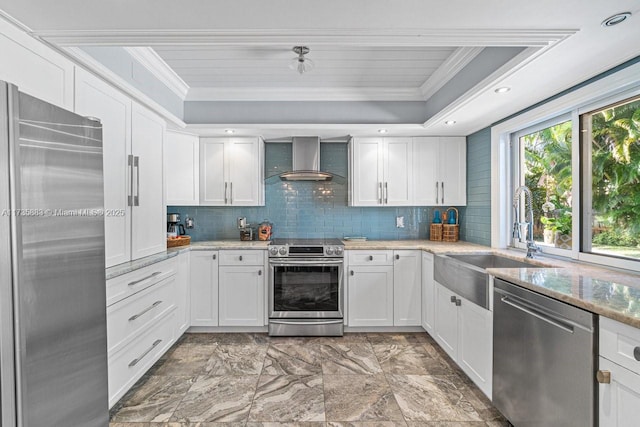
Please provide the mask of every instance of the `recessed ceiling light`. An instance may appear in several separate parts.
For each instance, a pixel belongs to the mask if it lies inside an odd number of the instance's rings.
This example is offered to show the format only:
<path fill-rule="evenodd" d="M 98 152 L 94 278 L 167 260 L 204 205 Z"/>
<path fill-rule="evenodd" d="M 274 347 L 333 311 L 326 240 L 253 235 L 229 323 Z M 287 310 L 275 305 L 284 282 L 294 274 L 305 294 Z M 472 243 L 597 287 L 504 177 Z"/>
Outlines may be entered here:
<path fill-rule="evenodd" d="M 499 87 L 494 90 L 495 93 L 501 94 L 509 92 L 512 89 L 509 87 Z"/>
<path fill-rule="evenodd" d="M 610 27 L 621 23 L 626 20 L 632 15 L 631 12 L 623 12 L 611 16 L 602 21 L 601 24 L 604 27 Z"/>
<path fill-rule="evenodd" d="M 456 124 L 456 121 L 454 120 L 448 120 L 444 122 L 446 126 L 447 125 L 452 125 Z"/>
<path fill-rule="evenodd" d="M 232 134 L 236 132 L 232 129 L 225 129 L 225 133 L 228 134 Z"/>
<path fill-rule="evenodd" d="M 380 129 L 379 128 L 378 133 L 383 134 L 387 133 L 389 131 L 386 129 Z"/>

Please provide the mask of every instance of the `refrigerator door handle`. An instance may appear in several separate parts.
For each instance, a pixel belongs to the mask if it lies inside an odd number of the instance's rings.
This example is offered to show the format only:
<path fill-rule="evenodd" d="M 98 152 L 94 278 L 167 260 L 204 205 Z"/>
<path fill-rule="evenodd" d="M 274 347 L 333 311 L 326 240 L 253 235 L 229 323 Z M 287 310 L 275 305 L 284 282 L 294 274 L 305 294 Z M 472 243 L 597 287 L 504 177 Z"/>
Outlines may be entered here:
<path fill-rule="evenodd" d="M 140 165 L 139 156 L 135 156 L 134 159 L 134 166 L 136 169 L 136 191 L 135 195 L 133 199 L 133 205 L 135 206 L 139 206 L 140 181 Z"/>
<path fill-rule="evenodd" d="M 129 193 L 127 198 L 128 200 L 128 206 L 133 206 L 134 178 L 133 164 L 134 162 L 134 156 L 130 154 L 128 157 L 129 179 L 130 177 L 129 188 Z"/>

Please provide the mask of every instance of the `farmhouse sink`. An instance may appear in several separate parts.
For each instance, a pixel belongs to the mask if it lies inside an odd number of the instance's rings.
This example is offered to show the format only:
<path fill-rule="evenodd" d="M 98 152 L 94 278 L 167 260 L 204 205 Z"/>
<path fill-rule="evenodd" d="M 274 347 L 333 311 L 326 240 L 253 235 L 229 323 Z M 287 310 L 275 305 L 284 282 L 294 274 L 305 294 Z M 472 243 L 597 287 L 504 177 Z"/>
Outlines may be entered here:
<path fill-rule="evenodd" d="M 437 282 L 470 301 L 484 308 L 489 310 L 489 276 L 486 271 L 487 268 L 539 268 L 543 266 L 522 260 L 518 260 L 489 253 L 482 254 L 458 254 L 438 255 L 434 256 L 434 278 Z"/>

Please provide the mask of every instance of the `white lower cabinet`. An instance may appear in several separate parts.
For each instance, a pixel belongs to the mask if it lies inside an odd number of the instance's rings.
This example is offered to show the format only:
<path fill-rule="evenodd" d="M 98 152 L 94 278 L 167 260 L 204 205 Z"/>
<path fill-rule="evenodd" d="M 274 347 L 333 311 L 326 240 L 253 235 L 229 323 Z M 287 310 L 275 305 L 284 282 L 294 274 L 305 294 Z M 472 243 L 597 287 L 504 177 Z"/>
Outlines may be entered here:
<path fill-rule="evenodd" d="M 393 266 L 358 266 L 350 265 L 348 275 L 348 325 L 352 327 L 365 326 L 393 326 Z"/>
<path fill-rule="evenodd" d="M 396 250 L 394 253 L 394 274 L 393 278 L 394 300 L 394 326 L 421 326 L 421 265 L 422 259 L 420 250 Z"/>
<path fill-rule="evenodd" d="M 635 328 L 600 316 L 599 323 L 599 342 L 600 356 L 598 360 L 599 366 L 598 384 L 599 404 L 599 427 L 626 427 L 637 426 L 640 418 L 640 329 Z M 602 374 L 608 374 L 608 381 L 601 377 Z"/>
<path fill-rule="evenodd" d="M 191 326 L 218 326 L 218 271 L 219 267 L 218 262 L 218 251 L 199 251 L 195 250 L 190 253 L 190 274 Z"/>
<path fill-rule="evenodd" d="M 219 326 L 264 326 L 264 297 L 265 281 L 264 266 L 221 266 L 219 272 Z"/>
<path fill-rule="evenodd" d="M 189 327 L 191 323 L 190 310 L 191 301 L 190 296 L 190 252 L 185 252 L 178 255 L 177 258 L 178 265 L 177 270 L 175 292 L 175 298 L 177 306 L 177 311 L 176 315 L 177 319 L 177 330 L 179 335 L 182 335 Z"/>
<path fill-rule="evenodd" d="M 421 276 L 422 292 L 421 296 L 422 300 L 422 326 L 430 335 L 434 336 L 435 306 L 435 295 L 434 266 L 433 254 L 426 252 L 422 252 L 422 274 Z"/>
<path fill-rule="evenodd" d="M 474 304 L 435 281 L 435 303 L 434 338 L 446 352 L 490 399 L 492 391 L 492 351 L 493 317 L 492 312 Z"/>

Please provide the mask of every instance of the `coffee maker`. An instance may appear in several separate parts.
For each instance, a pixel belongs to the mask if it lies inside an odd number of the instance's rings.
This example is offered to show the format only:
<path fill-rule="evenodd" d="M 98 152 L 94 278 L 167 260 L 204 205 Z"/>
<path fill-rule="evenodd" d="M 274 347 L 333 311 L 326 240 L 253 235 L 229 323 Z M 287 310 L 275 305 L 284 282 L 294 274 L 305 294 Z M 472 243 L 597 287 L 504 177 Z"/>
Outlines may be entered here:
<path fill-rule="evenodd" d="M 186 235 L 184 225 L 180 224 L 181 219 L 180 214 L 176 213 L 167 213 L 167 237 L 175 237 L 179 235 Z"/>

